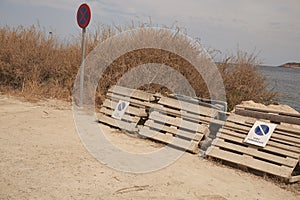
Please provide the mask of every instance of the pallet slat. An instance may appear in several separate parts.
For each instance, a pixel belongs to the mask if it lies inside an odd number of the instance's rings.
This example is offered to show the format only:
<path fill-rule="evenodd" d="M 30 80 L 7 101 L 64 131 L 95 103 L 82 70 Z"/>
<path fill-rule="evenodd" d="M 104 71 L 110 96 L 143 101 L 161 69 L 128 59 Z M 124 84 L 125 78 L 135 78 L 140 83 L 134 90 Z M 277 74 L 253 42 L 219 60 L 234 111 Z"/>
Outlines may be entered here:
<path fill-rule="evenodd" d="M 131 105 L 138 107 L 144 108 L 148 107 L 152 107 L 153 104 L 147 101 L 144 101 L 130 98 L 130 97 L 123 96 L 118 94 L 111 93 L 107 93 L 106 96 L 112 100 L 121 100 L 125 101 L 130 102 Z"/>
<path fill-rule="evenodd" d="M 139 130 L 136 127 L 136 123 L 125 122 L 120 120 L 114 119 L 103 114 L 98 114 L 98 120 L 101 122 L 117 128 L 123 129 L 131 132 L 135 132 Z"/>
<path fill-rule="evenodd" d="M 199 141 L 206 135 L 207 135 L 209 131 L 208 128 L 202 128 L 205 129 L 207 130 L 203 130 L 200 134 L 199 132 L 195 132 L 193 133 L 182 130 L 177 127 L 173 126 L 167 126 L 157 123 L 156 122 L 152 120 L 148 120 L 145 124 L 145 126 L 147 126 L 150 128 L 156 129 L 159 131 L 163 131 L 176 135 L 187 138 L 187 139 Z"/>
<path fill-rule="evenodd" d="M 126 113 L 142 117 L 147 116 L 147 114 L 145 110 L 140 108 L 134 107 L 130 105 L 129 105 L 125 113 Z M 118 101 L 113 101 L 109 99 L 106 99 L 103 103 L 102 107 L 110 108 L 110 109 L 114 110 L 116 107 L 118 103 Z"/>
<path fill-rule="evenodd" d="M 251 146 L 248 147 L 236 145 L 229 142 L 225 139 L 221 139 L 219 138 L 213 141 L 213 145 L 220 147 L 234 150 L 242 153 L 246 155 L 252 156 L 254 159 L 255 157 L 263 159 L 268 160 L 271 162 L 275 162 L 281 165 L 284 165 L 292 168 L 293 167 L 297 164 L 298 160 L 287 157 L 280 157 L 273 154 L 268 153 L 260 151 L 259 152 L 256 148 L 252 148 Z"/>
<path fill-rule="evenodd" d="M 183 140 L 179 138 L 173 136 L 169 134 L 165 134 L 152 130 L 148 127 L 144 127 L 144 128 L 140 130 L 139 134 L 148 138 L 149 138 L 168 144 L 173 145 L 173 146 L 188 150 L 189 151 L 193 153 L 198 153 L 199 149 L 198 148 L 198 144 L 197 142 L 192 140 L 192 141 Z"/>
<path fill-rule="evenodd" d="M 222 150 L 218 147 L 209 147 L 206 154 L 212 157 L 235 163 L 242 166 L 248 167 L 254 169 L 272 174 L 286 179 L 290 177 L 291 175 L 291 171 L 292 171 L 290 167 L 282 166 L 277 166 L 260 160 L 256 160 L 251 157 L 245 156 Z"/>
<path fill-rule="evenodd" d="M 205 116 L 212 118 L 216 118 L 218 113 L 217 114 L 217 110 L 210 108 L 202 106 L 197 105 L 190 103 L 171 98 L 163 97 L 157 102 L 160 104 L 166 106 L 175 108 L 186 111 L 189 113 L 194 113 L 198 115 L 202 115 Z"/>
<path fill-rule="evenodd" d="M 111 93 L 118 94 L 124 96 L 131 97 L 137 99 L 139 99 L 145 101 L 151 101 L 155 100 L 154 95 L 154 94 L 147 93 L 140 90 L 134 89 L 118 86 L 112 86 L 108 91 Z"/>
<path fill-rule="evenodd" d="M 298 158 L 298 154 L 284 149 L 280 149 L 276 147 L 269 145 L 267 146 L 263 149 L 271 152 L 275 152 L 279 154 L 285 155 L 291 158 L 297 159 Z M 244 138 L 242 138 L 234 137 L 234 136 L 222 133 L 218 133 L 218 138 L 229 140 L 234 142 L 243 143 Z"/>
<path fill-rule="evenodd" d="M 162 114 L 158 112 L 152 112 L 149 117 L 149 119 L 156 121 L 157 121 L 161 122 L 165 124 L 169 124 L 183 128 L 193 131 L 197 131 L 198 132 L 203 130 L 203 126 L 202 125 L 198 123 L 194 123 L 183 119 L 178 117 L 172 117 Z"/>
<path fill-rule="evenodd" d="M 125 113 L 122 118 L 122 120 L 129 121 L 129 122 L 138 123 L 138 122 L 140 119 L 140 117 L 135 116 L 131 116 Z M 103 107 L 100 109 L 100 113 L 107 115 L 108 117 L 112 117 L 112 115 L 114 111 L 110 109 Z"/>

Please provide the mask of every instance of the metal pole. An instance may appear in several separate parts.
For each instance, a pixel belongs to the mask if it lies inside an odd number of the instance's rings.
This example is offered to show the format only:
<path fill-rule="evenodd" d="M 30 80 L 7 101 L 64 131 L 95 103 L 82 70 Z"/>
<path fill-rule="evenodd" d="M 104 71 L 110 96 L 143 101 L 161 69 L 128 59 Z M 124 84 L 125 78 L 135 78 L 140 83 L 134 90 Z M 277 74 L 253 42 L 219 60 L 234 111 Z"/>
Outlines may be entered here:
<path fill-rule="evenodd" d="M 83 103 L 83 92 L 84 76 L 84 64 L 85 48 L 85 38 L 86 28 L 83 28 L 82 31 L 82 45 L 81 60 L 80 77 L 80 97 L 79 106 L 82 107 Z"/>

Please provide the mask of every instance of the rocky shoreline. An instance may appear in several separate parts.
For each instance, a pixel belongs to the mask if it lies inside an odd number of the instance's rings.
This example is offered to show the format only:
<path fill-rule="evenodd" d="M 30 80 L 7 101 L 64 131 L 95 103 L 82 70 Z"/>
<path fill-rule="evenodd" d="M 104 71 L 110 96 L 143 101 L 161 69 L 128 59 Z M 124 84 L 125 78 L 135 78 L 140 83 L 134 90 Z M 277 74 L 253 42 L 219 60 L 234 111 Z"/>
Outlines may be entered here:
<path fill-rule="evenodd" d="M 291 68 L 300 68 L 300 63 L 292 62 L 290 63 L 286 63 L 282 65 L 278 66 L 280 67 Z"/>

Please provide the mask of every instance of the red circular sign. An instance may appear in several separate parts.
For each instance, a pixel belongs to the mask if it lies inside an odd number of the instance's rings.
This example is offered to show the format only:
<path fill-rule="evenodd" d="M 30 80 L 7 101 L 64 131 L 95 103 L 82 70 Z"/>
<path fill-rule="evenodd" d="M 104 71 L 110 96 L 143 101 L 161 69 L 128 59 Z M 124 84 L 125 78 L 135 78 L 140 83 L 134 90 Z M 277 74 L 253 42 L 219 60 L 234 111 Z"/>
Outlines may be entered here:
<path fill-rule="evenodd" d="M 79 26 L 80 27 L 82 28 L 86 28 L 88 25 L 90 21 L 91 17 L 91 12 L 90 7 L 86 4 L 84 3 L 83 5 L 82 3 L 78 9 L 77 14 L 77 22 Z"/>

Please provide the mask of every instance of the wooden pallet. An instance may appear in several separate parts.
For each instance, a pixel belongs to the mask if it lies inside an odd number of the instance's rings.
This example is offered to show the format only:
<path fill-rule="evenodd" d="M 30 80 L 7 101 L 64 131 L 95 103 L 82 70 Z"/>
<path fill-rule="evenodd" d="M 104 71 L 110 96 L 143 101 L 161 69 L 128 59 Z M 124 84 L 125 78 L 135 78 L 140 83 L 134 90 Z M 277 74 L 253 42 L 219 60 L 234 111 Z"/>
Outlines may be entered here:
<path fill-rule="evenodd" d="M 209 134 L 210 132 L 210 124 L 223 124 L 223 120 L 219 120 L 219 112 L 226 113 L 210 105 L 203 105 L 189 99 L 177 99 L 173 97 L 167 97 L 159 95 L 155 95 L 158 101 L 151 109 L 149 118 L 144 127 L 140 130 L 139 134 L 146 137 L 186 150 L 193 153 L 198 153 L 201 146 L 206 148 Z"/>
<path fill-rule="evenodd" d="M 152 106 L 151 101 L 155 100 L 153 94 L 148 93 L 138 90 L 118 86 L 114 86 L 109 89 L 107 94 L 107 98 L 101 107 L 98 117 L 99 122 L 110 126 L 115 128 L 119 128 L 131 132 L 137 132 L 138 130 L 137 125 L 141 119 L 146 118 L 148 114 L 147 115 L 146 109 Z M 129 102 L 129 105 L 124 115 L 121 120 L 113 119 L 112 115 L 117 105 L 120 100 Z"/>
<path fill-rule="evenodd" d="M 183 118 L 157 111 L 153 111 L 150 115 L 143 128 L 139 132 L 139 134 L 148 138 L 165 143 L 178 148 L 186 150 L 193 153 L 199 153 L 199 146 L 200 141 L 204 139 L 208 134 L 209 130 L 207 125 L 200 124 L 194 121 L 191 121 Z"/>
<path fill-rule="evenodd" d="M 155 108 L 156 110 L 160 110 L 162 112 L 179 117 L 188 119 L 193 120 L 200 123 L 207 124 L 207 125 L 213 122 L 214 123 L 222 124 L 222 121 L 218 120 L 219 113 L 220 111 L 216 109 L 209 107 L 204 106 L 197 104 L 192 103 L 185 101 L 180 100 L 173 98 L 165 97 L 161 97 L 158 102 L 157 106 Z"/>
<path fill-rule="evenodd" d="M 262 119 L 266 119 L 276 123 L 286 123 L 300 125 L 300 114 L 293 113 L 280 111 L 272 109 L 266 109 L 258 108 L 247 106 L 236 106 L 235 113 L 240 115 L 252 117 Z"/>
<path fill-rule="evenodd" d="M 300 168 L 299 164 L 300 152 L 300 130 L 281 125 L 277 125 L 275 130 L 265 148 L 263 148 L 247 144 L 243 142 L 246 136 L 256 120 L 255 118 L 247 117 L 235 114 L 231 114 L 224 125 L 217 134 L 217 138 L 213 141 L 212 146 L 209 147 L 205 153 L 209 157 L 218 159 L 235 164 L 241 167 L 245 167 L 251 170 L 253 169 L 266 174 L 274 175 L 289 182 L 295 182 L 300 181 Z"/>

